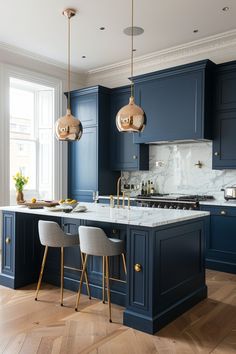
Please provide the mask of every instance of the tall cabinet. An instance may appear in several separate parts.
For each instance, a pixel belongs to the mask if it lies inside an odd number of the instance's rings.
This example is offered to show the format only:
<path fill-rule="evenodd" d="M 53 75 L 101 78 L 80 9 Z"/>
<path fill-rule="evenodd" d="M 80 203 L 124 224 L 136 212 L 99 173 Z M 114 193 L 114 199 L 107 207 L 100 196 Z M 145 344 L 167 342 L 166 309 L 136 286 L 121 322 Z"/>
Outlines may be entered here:
<path fill-rule="evenodd" d="M 228 63 L 225 63 L 218 66 L 216 76 L 216 86 L 215 109 L 214 133 L 213 148 L 213 169 L 236 169 L 236 138 L 235 140 L 236 123 L 236 61 Z"/>
<path fill-rule="evenodd" d="M 109 152 L 110 136 L 108 127 L 110 123 L 110 89 L 100 86 L 93 87 L 77 90 L 71 92 L 71 106 L 72 114 L 81 120 L 83 127 L 83 134 L 80 141 L 72 142 L 68 144 L 68 193 L 69 197 L 80 201 L 92 201 L 93 191 L 99 191 L 99 195 L 115 194 L 116 190 L 116 182 L 119 174 L 110 169 Z"/>

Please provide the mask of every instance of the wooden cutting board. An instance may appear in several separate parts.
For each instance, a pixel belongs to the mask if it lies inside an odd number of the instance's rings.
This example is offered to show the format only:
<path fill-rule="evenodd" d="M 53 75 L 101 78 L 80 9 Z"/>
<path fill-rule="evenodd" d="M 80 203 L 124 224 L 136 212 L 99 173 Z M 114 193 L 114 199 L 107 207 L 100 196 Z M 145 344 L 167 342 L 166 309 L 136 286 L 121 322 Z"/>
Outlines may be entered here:
<path fill-rule="evenodd" d="M 20 205 L 28 207 L 30 209 L 40 209 L 44 207 L 54 207 L 60 204 L 56 201 L 49 202 L 43 201 L 36 201 L 36 203 L 28 202 L 26 201 L 22 203 L 18 203 L 18 205 Z"/>

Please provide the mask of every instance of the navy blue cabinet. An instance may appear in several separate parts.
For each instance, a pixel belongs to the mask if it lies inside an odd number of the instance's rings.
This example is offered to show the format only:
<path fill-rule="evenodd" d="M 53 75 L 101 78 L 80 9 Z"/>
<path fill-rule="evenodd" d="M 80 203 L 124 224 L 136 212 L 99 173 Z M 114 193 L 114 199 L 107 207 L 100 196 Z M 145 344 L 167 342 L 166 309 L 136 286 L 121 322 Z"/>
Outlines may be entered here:
<path fill-rule="evenodd" d="M 220 65 L 217 70 L 216 79 L 216 93 L 215 98 L 216 106 L 214 126 L 213 153 L 213 169 L 236 169 L 236 141 L 234 132 L 236 128 L 236 94 L 235 96 L 236 88 L 236 62 L 233 62 Z"/>
<path fill-rule="evenodd" d="M 134 142 L 139 143 L 147 143 L 180 140 L 199 140 L 212 138 L 211 114 L 212 104 L 212 94 L 211 87 L 214 64 L 207 60 L 202 61 L 177 67 L 156 72 L 139 76 L 134 79 L 136 102 L 139 103 L 146 113 L 147 123 L 144 132 L 134 135 Z"/>
<path fill-rule="evenodd" d="M 2 241 L 2 267 L 1 272 L 7 275 L 14 275 L 15 263 L 15 214 L 10 212 L 4 212 L 3 215 L 3 231 L 2 236 L 3 234 Z"/>
<path fill-rule="evenodd" d="M 200 208 L 205 211 L 209 211 L 211 213 L 210 220 L 210 231 L 207 238 L 206 251 L 206 266 L 211 269 L 233 273 L 236 273 L 236 232 L 235 234 L 236 226 L 236 208 L 232 207 L 206 206 L 205 205 Z"/>
<path fill-rule="evenodd" d="M 236 125 L 236 110 L 217 112 L 215 116 L 215 134 L 213 142 L 213 169 L 236 169 L 236 141 L 235 137 Z"/>
<path fill-rule="evenodd" d="M 83 127 L 83 134 L 81 140 L 77 142 L 71 142 L 68 146 L 68 194 L 70 198 L 82 201 L 92 201 L 92 196 L 93 192 L 98 190 L 101 195 L 111 194 L 115 194 L 118 175 L 116 172 L 110 170 L 110 162 L 109 158 L 110 144 L 110 133 L 109 128 L 110 120 L 110 90 L 100 86 L 73 91 L 71 94 L 71 104 L 72 114 L 81 120 Z"/>
<path fill-rule="evenodd" d="M 128 104 L 130 95 L 130 86 L 126 86 L 112 90 L 111 99 L 111 128 L 110 161 L 110 165 L 112 170 L 122 171 L 139 170 L 149 170 L 149 146 L 142 144 L 135 144 L 133 140 L 134 138 L 132 133 L 120 133 L 116 126 L 116 116 L 119 110 L 124 106 Z"/>
<path fill-rule="evenodd" d="M 2 267 L 0 275 L 1 284 L 14 288 L 17 288 L 37 282 L 43 255 L 43 246 L 40 244 L 38 232 L 38 222 L 40 219 L 57 221 L 60 225 L 60 219 L 56 218 L 49 218 L 45 216 L 41 216 L 24 213 L 3 212 L 2 241 Z M 60 252 L 56 249 L 50 249 L 48 254 L 44 279 L 52 283 L 57 284 L 59 281 L 60 259 Z"/>

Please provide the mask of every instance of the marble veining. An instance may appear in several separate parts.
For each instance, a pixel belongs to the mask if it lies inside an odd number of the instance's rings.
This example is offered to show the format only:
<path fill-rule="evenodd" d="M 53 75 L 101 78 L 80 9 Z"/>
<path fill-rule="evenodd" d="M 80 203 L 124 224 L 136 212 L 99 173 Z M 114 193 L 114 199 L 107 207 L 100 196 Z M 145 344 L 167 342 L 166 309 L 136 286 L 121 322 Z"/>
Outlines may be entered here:
<path fill-rule="evenodd" d="M 77 213 L 51 212 L 45 209 L 30 209 L 18 206 L 13 206 L 1 207 L 0 210 L 32 214 L 52 216 L 67 218 L 72 218 L 84 220 L 89 220 L 93 221 L 114 223 L 148 227 L 155 227 L 198 218 L 208 216 L 208 212 L 199 211 L 179 210 L 157 209 L 147 208 L 131 207 L 130 211 L 127 208 L 123 209 L 111 208 L 104 204 L 81 203 L 87 207 L 87 212 Z"/>
<path fill-rule="evenodd" d="M 220 191 L 222 187 L 230 186 L 236 184 L 236 170 L 212 170 L 212 142 L 198 142 L 196 143 L 181 143 L 175 144 L 153 145 L 150 146 L 150 158 L 149 162 L 150 166 L 150 171 L 129 172 L 122 172 L 125 182 L 137 185 L 143 181 L 152 180 L 158 192 L 163 193 L 203 194 L 213 195 L 218 200 L 224 200 L 223 192 Z M 203 163 L 202 168 L 198 168 L 195 164 L 199 161 Z M 160 161 L 162 166 L 156 167 L 156 161 Z"/>

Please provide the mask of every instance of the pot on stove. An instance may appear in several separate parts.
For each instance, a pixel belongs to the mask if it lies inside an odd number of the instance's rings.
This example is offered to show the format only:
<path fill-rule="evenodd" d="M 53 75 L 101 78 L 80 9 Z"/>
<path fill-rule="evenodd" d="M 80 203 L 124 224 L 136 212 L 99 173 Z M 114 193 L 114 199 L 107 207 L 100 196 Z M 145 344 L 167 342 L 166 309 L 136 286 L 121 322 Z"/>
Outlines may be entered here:
<path fill-rule="evenodd" d="M 224 191 L 224 196 L 225 200 L 236 200 L 236 188 L 235 186 L 231 186 L 231 187 L 222 188 L 221 191 Z"/>

